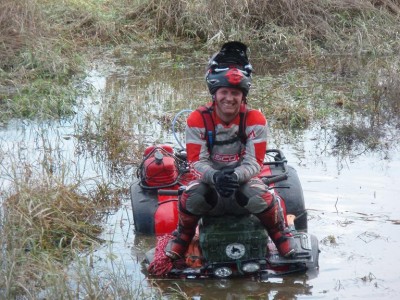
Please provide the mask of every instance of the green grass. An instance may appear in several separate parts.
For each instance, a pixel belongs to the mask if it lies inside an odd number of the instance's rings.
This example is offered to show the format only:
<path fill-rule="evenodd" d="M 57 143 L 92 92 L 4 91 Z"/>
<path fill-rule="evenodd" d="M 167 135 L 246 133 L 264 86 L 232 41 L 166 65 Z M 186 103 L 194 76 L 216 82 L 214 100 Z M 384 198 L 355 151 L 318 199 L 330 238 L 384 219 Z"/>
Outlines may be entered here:
<path fill-rule="evenodd" d="M 44 119 L 49 119 L 65 117 L 73 115 L 75 113 L 74 106 L 76 104 L 77 92 L 75 88 L 72 84 L 66 85 L 55 85 L 51 80 L 37 79 L 30 86 L 23 89 L 9 101 L 6 105 L 10 117 L 31 119 L 35 118 Z"/>

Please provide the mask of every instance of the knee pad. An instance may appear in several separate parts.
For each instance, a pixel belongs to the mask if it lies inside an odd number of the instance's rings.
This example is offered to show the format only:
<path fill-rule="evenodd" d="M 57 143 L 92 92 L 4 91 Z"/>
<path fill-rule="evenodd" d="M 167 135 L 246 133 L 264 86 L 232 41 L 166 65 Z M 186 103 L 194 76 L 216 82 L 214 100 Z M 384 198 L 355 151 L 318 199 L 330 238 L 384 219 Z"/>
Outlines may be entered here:
<path fill-rule="evenodd" d="M 252 213 L 255 214 L 265 211 L 268 207 L 268 205 L 263 198 L 259 195 L 254 195 L 248 199 L 248 203 L 245 206 L 246 209 Z"/>

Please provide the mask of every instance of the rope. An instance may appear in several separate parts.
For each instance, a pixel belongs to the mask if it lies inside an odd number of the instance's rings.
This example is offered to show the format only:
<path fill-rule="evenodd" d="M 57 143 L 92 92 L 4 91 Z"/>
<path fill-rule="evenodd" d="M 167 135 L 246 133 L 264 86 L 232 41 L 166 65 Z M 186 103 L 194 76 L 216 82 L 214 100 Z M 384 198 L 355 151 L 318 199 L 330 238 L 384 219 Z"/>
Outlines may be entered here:
<path fill-rule="evenodd" d="M 165 252 L 165 248 L 170 239 L 171 240 L 175 237 L 169 234 L 167 234 L 157 238 L 157 242 L 155 250 L 155 252 L 153 260 L 148 267 L 148 271 L 150 275 L 160 276 L 167 275 L 169 271 L 173 268 L 173 264 L 170 258 L 166 256 Z"/>

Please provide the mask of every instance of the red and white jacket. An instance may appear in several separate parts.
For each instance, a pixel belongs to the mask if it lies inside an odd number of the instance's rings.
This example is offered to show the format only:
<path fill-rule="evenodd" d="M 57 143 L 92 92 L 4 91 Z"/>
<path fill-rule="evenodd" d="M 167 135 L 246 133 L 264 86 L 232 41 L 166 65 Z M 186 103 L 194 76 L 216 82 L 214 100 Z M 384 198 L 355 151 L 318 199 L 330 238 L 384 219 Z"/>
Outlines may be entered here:
<path fill-rule="evenodd" d="M 259 174 L 264 160 L 267 144 L 267 121 L 264 115 L 258 110 L 248 109 L 247 112 L 245 128 L 246 140 L 244 145 L 239 138 L 234 142 L 220 145 L 215 143 L 212 148 L 212 153 L 210 154 L 207 146 L 204 121 L 200 111 L 196 110 L 191 113 L 187 119 L 186 134 L 186 142 L 187 158 L 191 172 L 193 173 L 204 182 L 211 184 L 214 173 L 218 170 L 228 167 L 234 168 L 240 183 L 246 182 Z M 231 123 L 227 125 L 222 122 L 214 110 L 212 116 L 215 126 L 215 140 L 219 142 L 232 140 L 238 135 L 240 119 L 239 113 Z"/>

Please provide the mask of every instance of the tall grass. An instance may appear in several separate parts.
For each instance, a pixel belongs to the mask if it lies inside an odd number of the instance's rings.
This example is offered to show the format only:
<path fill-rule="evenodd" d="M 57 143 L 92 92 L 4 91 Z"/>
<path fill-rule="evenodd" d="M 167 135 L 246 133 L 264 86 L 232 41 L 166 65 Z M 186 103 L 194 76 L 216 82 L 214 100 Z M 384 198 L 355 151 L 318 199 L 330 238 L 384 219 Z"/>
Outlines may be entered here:
<path fill-rule="evenodd" d="M 354 53 L 365 54 L 399 53 L 399 1 L 358 0 L 300 1 L 278 0 L 274 1 L 252 0 L 246 1 L 236 0 L 194 1 L 172 0 L 124 0 L 120 1 L 90 0 L 68 0 L 64 1 L 46 0 L 3 0 L 0 4 L 0 120 L 5 121 L 12 117 L 25 118 L 58 118 L 74 114 L 75 98 L 73 78 L 83 73 L 88 56 L 95 55 L 91 48 L 127 43 L 134 47 L 143 44 L 154 43 L 155 39 L 176 43 L 179 39 L 213 45 L 226 40 L 239 39 L 254 46 L 258 45 L 271 51 L 301 54 Z"/>
<path fill-rule="evenodd" d="M 151 30 L 154 34 L 190 38 L 196 38 L 204 42 L 238 39 L 251 43 L 262 44 L 272 50 L 287 50 L 301 52 L 330 51 L 363 52 L 391 52 L 399 50 L 398 38 L 399 14 L 400 10 L 398 1 L 346 0 L 316 1 L 312 0 L 298 1 L 279 0 L 273 1 L 254 0 L 244 1 L 238 0 L 230 1 L 224 0 L 208 1 L 204 0 L 196 1 L 174 1 L 148 0 L 141 3 L 131 12 L 133 21 L 145 30 Z"/>
<path fill-rule="evenodd" d="M 74 174 L 74 178 L 57 170 L 57 167 L 51 164 L 51 157 L 48 156 L 36 164 L 28 163 L 8 166 L 5 162 L 1 164 L 2 180 L 0 203 L 0 299 L 11 299 L 22 297 L 29 299 L 37 299 L 46 295 L 51 299 L 67 298 L 71 299 L 82 298 L 98 299 L 113 298 L 118 296 L 132 298 L 136 294 L 142 292 L 141 284 L 132 279 L 132 274 L 123 270 L 123 266 L 114 266 L 116 269 L 94 270 L 89 258 L 86 262 L 84 257 L 90 257 L 97 248 L 106 242 L 98 236 L 103 232 L 104 215 L 119 206 L 124 191 L 89 178 L 85 180 L 79 178 L 79 174 Z M 112 286 L 103 286 L 105 282 L 104 275 L 114 282 Z M 130 281 L 130 285 L 121 285 Z M 111 263 L 115 263 L 110 257 Z"/>
<path fill-rule="evenodd" d="M 46 21 L 45 11 L 38 1 L 12 1 L 4 0 L 0 5 L 0 57 L 0 88 L 0 103 L 1 109 L 0 120 L 6 120 L 11 117 L 38 118 L 52 118 L 71 114 L 73 105 L 76 97 L 71 80 L 71 76 L 80 70 L 80 57 L 74 52 L 75 47 L 73 43 L 57 35 L 57 31 Z"/>
<path fill-rule="evenodd" d="M 137 274 L 138 270 L 126 269 L 125 262 L 117 259 L 111 248 L 110 255 L 101 258 L 101 263 L 94 266 L 96 251 L 101 244 L 106 245 L 98 236 L 102 229 L 100 222 L 102 218 L 104 208 L 120 204 L 110 202 L 99 196 L 104 193 L 99 186 L 90 193 L 84 194 L 78 186 L 64 184 L 54 178 L 44 178 L 32 180 L 25 177 L 27 182 L 17 182 L 14 190 L 2 198 L 4 204 L 0 212 L 2 217 L 0 224 L 0 299 L 160 299 L 160 291 L 148 287 Z"/>
<path fill-rule="evenodd" d="M 107 6 L 105 1 L 80 1 L 24 0 L 19 1 L 3 0 L 0 5 L 0 121 L 6 121 L 13 117 L 22 118 L 31 118 L 50 119 L 73 115 L 77 97 L 76 90 L 76 82 L 84 73 L 86 64 L 93 52 L 88 47 L 125 40 L 130 40 L 129 28 L 120 22 L 116 23 L 120 17 L 121 12 L 118 13 L 120 3 L 112 7 Z"/>

